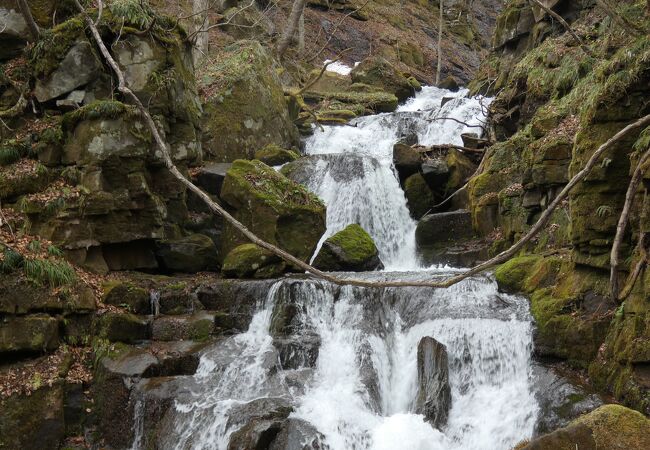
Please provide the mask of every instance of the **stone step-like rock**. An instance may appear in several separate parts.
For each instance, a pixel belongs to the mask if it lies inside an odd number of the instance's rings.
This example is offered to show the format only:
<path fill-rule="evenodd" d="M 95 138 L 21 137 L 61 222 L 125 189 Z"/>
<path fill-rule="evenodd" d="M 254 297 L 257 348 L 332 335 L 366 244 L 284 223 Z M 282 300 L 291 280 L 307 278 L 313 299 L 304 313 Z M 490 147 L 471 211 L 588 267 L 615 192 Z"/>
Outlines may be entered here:
<path fill-rule="evenodd" d="M 219 195 L 227 172 L 233 164 L 231 163 L 209 163 L 200 169 L 196 177 L 196 182 L 198 186 L 202 188 L 207 192 L 214 195 Z"/>
<path fill-rule="evenodd" d="M 462 257 L 465 252 L 460 244 L 470 241 L 473 237 L 472 219 L 469 210 L 458 210 L 450 212 L 428 214 L 419 221 L 416 230 L 416 244 L 419 256 L 425 264 L 432 264 L 436 263 L 453 264 L 464 260 L 481 259 L 483 254 L 476 250 L 475 246 L 468 246 L 468 258 Z M 447 250 L 451 246 L 455 247 L 455 251 Z"/>
<path fill-rule="evenodd" d="M 427 336 L 421 339 L 418 345 L 417 359 L 418 381 L 418 393 L 416 401 L 416 412 L 425 416 L 426 420 L 439 430 L 446 424 L 451 406 L 451 391 L 449 381 L 448 357 L 446 347 L 435 339 Z"/>
<path fill-rule="evenodd" d="M 205 341 L 215 332 L 215 312 L 200 311 L 191 315 L 163 316 L 158 316 L 153 320 L 151 338 L 155 341 L 182 341 L 186 340 Z"/>

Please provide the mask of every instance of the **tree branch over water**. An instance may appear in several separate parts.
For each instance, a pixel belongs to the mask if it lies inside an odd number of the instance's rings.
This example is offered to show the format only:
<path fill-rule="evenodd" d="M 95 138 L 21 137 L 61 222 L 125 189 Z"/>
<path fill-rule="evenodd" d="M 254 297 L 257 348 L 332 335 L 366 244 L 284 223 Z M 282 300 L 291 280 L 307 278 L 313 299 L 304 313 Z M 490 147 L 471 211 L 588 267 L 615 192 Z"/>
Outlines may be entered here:
<path fill-rule="evenodd" d="M 506 261 L 516 255 L 524 245 L 542 230 L 559 204 L 566 198 L 571 190 L 589 174 L 605 151 L 633 131 L 650 124 L 650 114 L 625 127 L 596 150 L 583 169 L 574 176 L 544 212 L 530 231 L 510 248 L 491 259 L 459 274 L 442 280 L 414 281 L 371 281 L 343 277 L 319 270 L 281 249 L 261 239 L 235 218 L 181 173 L 172 160 L 168 145 L 159 131 L 150 113 L 126 83 L 124 74 L 103 41 L 96 25 L 80 4 L 78 0 L 74 0 L 89 28 L 93 37 L 97 44 L 104 59 L 116 75 L 118 83 L 118 91 L 133 102 L 151 132 L 156 146 L 161 153 L 164 164 L 174 177 L 188 189 L 194 193 L 215 213 L 221 216 L 253 243 L 271 252 L 287 262 L 323 280 L 339 285 L 349 285 L 374 288 L 397 287 L 422 287 L 445 288 L 449 287 Z"/>

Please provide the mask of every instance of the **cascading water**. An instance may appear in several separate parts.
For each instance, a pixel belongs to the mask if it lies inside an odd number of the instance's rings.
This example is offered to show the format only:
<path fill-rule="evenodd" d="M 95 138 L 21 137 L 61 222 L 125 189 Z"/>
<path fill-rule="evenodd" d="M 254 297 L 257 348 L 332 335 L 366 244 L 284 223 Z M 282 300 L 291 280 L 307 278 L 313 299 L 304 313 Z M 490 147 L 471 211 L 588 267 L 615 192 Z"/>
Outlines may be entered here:
<path fill-rule="evenodd" d="M 320 242 L 352 223 L 359 223 L 374 239 L 387 270 L 409 270 L 417 267 L 414 237 L 416 224 L 409 214 L 405 198 L 395 174 L 392 158 L 393 145 L 405 134 L 416 135 L 421 145 L 446 144 L 462 145 L 461 133 L 481 131 L 480 128 L 465 125 L 480 125 L 484 119 L 485 105 L 489 104 L 489 99 L 479 98 L 467 98 L 467 89 L 454 93 L 433 87 L 425 87 L 418 95 L 399 108 L 397 112 L 358 118 L 348 126 L 332 126 L 316 131 L 306 142 L 305 150 L 308 155 L 328 155 L 317 159 L 309 177 L 300 181 L 325 201 L 327 208 L 327 231 Z M 441 106 L 443 97 L 452 98 Z M 437 118 L 446 118 L 446 120 L 433 120 Z"/>
<path fill-rule="evenodd" d="M 469 279 L 448 289 L 409 288 L 381 289 L 342 287 L 311 279 L 286 279 L 278 281 L 258 307 L 247 332 L 219 341 L 204 352 L 196 375 L 183 378 L 163 434 L 157 437 L 158 448 L 184 449 L 248 448 L 241 437 L 254 430 L 275 427 L 276 413 L 292 410 L 280 420 L 286 429 L 292 423 L 287 444 L 273 449 L 390 450 L 506 450 L 532 435 L 539 411 L 531 386 L 532 325 L 525 299 L 499 294 L 493 280 L 486 276 Z M 355 274 L 355 278 L 415 280 L 447 276 L 450 270 L 417 267 L 413 238 L 415 223 L 410 216 L 392 164 L 392 146 L 405 132 L 416 133 L 421 144 L 447 143 L 460 144 L 460 133 L 474 130 L 454 121 L 430 121 L 432 117 L 451 117 L 473 125 L 483 118 L 480 100 L 465 98 L 462 90 L 440 109 L 440 100 L 450 92 L 426 87 L 421 93 L 394 113 L 357 119 L 351 126 L 326 128 L 309 139 L 305 148 L 315 162 L 304 182 L 328 204 L 328 236 L 351 223 L 359 223 L 373 236 L 389 271 Z M 416 354 L 419 340 L 428 335 L 447 346 L 452 404 L 446 426 L 436 430 L 415 410 L 418 387 Z"/>

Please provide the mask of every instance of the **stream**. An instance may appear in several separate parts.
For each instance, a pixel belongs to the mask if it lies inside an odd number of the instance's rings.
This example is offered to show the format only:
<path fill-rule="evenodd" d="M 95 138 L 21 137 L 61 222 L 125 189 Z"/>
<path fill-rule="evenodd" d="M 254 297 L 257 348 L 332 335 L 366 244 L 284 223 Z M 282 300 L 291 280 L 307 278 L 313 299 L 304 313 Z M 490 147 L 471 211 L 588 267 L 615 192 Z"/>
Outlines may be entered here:
<path fill-rule="evenodd" d="M 187 378 L 176 396 L 170 424 L 158 441 L 164 449 L 212 449 L 245 448 L 236 444 L 243 429 L 251 430 L 261 421 L 271 421 L 282 408 L 291 408 L 283 446 L 276 449 L 385 450 L 485 449 L 506 450 L 533 435 L 540 409 L 532 386 L 532 321 L 525 298 L 499 293 L 493 279 L 488 275 L 471 278 L 448 289 L 413 288 L 377 289 L 335 286 L 319 280 L 288 278 L 277 281 L 259 304 L 247 332 L 228 337 L 204 351 L 196 374 Z M 306 140 L 306 153 L 312 156 L 314 166 L 304 183 L 327 203 L 327 237 L 355 221 L 365 228 L 376 242 L 386 270 L 353 275 L 365 279 L 428 279 L 448 276 L 456 268 L 420 267 L 415 251 L 414 235 L 416 223 L 410 216 L 392 162 L 392 145 L 402 137 L 416 134 L 421 144 L 449 143 L 462 145 L 461 133 L 475 130 L 452 120 L 430 121 L 431 117 L 452 117 L 467 123 L 477 123 L 483 116 L 480 100 L 465 98 L 466 90 L 456 93 L 428 87 L 393 113 L 358 118 L 348 126 L 327 126 Z M 430 335 L 447 347 L 452 405 L 446 425 L 436 430 L 414 408 L 418 388 L 416 355 L 419 339 Z M 277 326 L 282 317 L 290 322 L 288 329 Z M 133 447 L 138 449 L 142 431 L 138 431 Z M 440 109 L 441 99 L 446 96 L 454 97 Z"/>

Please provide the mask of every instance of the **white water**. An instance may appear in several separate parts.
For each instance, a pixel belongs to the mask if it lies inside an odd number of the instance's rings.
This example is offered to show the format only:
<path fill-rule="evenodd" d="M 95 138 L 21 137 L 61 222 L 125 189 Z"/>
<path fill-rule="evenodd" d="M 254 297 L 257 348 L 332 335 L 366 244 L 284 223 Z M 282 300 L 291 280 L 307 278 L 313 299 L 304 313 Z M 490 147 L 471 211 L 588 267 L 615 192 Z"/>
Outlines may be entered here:
<path fill-rule="evenodd" d="M 466 281 L 447 290 L 412 288 L 380 291 L 348 287 L 338 288 L 322 282 L 289 280 L 276 283 L 264 306 L 255 316 L 248 332 L 233 338 L 204 355 L 191 394 L 177 402 L 176 428 L 165 442 L 175 449 L 225 449 L 230 436 L 241 424 L 227 425 L 231 407 L 263 396 L 287 398 L 296 406 L 292 417 L 307 420 L 325 436 L 325 444 L 332 450 L 398 450 L 405 449 L 438 450 L 506 450 L 532 435 L 538 409 L 530 385 L 532 330 L 525 299 L 502 295 L 498 300 L 494 282 L 484 277 Z M 268 330 L 273 304 L 292 301 L 304 308 L 300 317 L 304 329 L 318 334 L 322 340 L 315 369 L 298 390 L 286 381 L 297 371 L 278 368 Z M 417 387 L 416 351 L 419 339 L 430 335 L 446 345 L 448 349 L 452 403 L 448 424 L 443 430 L 435 430 L 413 411 Z M 413 274 L 392 274 L 395 278 L 435 276 L 441 273 L 420 272 Z M 367 278 L 387 276 L 376 273 Z"/>
<path fill-rule="evenodd" d="M 351 122 L 350 126 L 325 126 L 323 131 L 316 129 L 313 135 L 306 141 L 306 153 L 310 155 L 333 155 L 326 159 L 320 159 L 312 171 L 315 175 L 306 183 L 309 189 L 323 199 L 327 206 L 327 231 L 318 246 L 328 237 L 352 223 L 359 223 L 374 239 L 387 270 L 410 270 L 418 268 L 415 252 L 415 221 L 411 218 L 393 166 L 392 155 L 393 146 L 404 132 L 415 133 L 421 145 L 446 144 L 462 144 L 461 134 L 467 132 L 481 132 L 480 128 L 471 128 L 452 120 L 430 120 L 437 117 L 449 117 L 471 125 L 480 124 L 484 117 L 482 103 L 489 104 L 489 99 L 466 98 L 467 89 L 454 93 L 433 87 L 425 87 L 418 95 L 404 104 L 396 112 L 358 118 Z M 443 97 L 455 97 L 441 108 L 440 105 Z"/>

